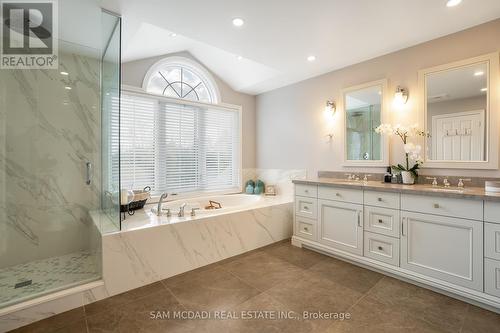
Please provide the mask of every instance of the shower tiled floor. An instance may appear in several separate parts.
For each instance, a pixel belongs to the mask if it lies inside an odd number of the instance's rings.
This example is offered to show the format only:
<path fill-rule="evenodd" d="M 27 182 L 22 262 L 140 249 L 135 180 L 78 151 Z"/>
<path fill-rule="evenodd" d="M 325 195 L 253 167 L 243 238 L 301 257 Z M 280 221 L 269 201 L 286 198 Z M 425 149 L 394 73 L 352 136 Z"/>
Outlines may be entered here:
<path fill-rule="evenodd" d="M 14 332 L 95 333 L 116 332 L 191 332 L 196 333 L 247 332 L 264 333 L 323 332 L 327 333 L 342 332 L 396 332 L 411 333 L 424 332 L 491 333 L 500 332 L 500 315 L 445 296 L 315 252 L 296 248 L 286 242 L 267 247 L 152 284 L 57 315 L 19 329 Z M 168 318 L 164 315 L 176 311 L 190 311 L 194 314 L 226 312 L 226 319 Z M 327 319 L 303 319 L 304 311 L 311 313 L 347 313 L 351 316 L 349 320 Z M 271 313 L 282 311 L 291 318 L 242 318 L 241 314 L 246 311 L 259 311 Z M 227 317 L 234 313 L 235 317 Z"/>
<path fill-rule="evenodd" d="M 82 251 L 62 256 L 45 259 L 0 269 L 0 306 L 5 306 L 61 289 L 98 279 L 100 276 L 94 255 L 87 251 Z M 33 280 L 31 284 L 23 287 L 15 288 L 16 284 L 29 280 Z"/>

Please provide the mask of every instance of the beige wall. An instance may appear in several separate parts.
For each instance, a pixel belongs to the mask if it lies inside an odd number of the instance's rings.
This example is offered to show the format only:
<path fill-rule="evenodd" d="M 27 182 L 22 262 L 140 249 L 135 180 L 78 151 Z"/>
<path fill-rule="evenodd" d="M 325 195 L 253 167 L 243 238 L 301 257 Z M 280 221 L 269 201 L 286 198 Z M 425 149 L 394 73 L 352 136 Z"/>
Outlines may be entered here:
<path fill-rule="evenodd" d="M 310 177 L 320 170 L 342 171 L 348 169 L 342 167 L 342 142 L 340 118 L 335 119 L 331 125 L 327 123 L 322 112 L 326 100 L 333 99 L 338 102 L 340 98 L 340 89 L 383 78 L 389 79 L 389 91 L 391 95 L 398 85 L 408 88 L 410 92 L 410 98 L 403 110 L 395 110 L 390 106 L 390 118 L 393 123 L 410 124 L 418 121 L 418 70 L 500 50 L 500 19 L 479 26 L 425 43 L 335 71 L 257 96 L 257 168 L 293 169 L 306 168 Z M 456 170 L 428 170 L 422 174 L 485 176 L 500 176 L 499 171 Z M 393 138 L 391 144 L 391 163 L 400 162 L 403 157 L 402 145 Z M 350 171 L 384 172 L 383 168 L 369 169 L 349 168 Z M 330 131 L 334 133 L 333 141 L 329 141 L 327 135 Z M 343 49 L 339 44 L 339 53 Z"/>
<path fill-rule="evenodd" d="M 222 102 L 242 106 L 243 120 L 242 137 L 243 145 L 243 168 L 255 168 L 256 164 L 256 144 L 255 140 L 256 126 L 256 110 L 255 106 L 256 100 L 255 96 L 241 93 L 235 91 L 227 84 L 212 73 L 219 88 Z M 168 56 L 183 56 L 199 61 L 187 52 L 181 52 L 179 53 L 165 55 L 129 62 L 122 64 L 122 84 L 138 87 L 142 87 L 143 80 L 146 73 L 151 66 L 158 61 Z"/>

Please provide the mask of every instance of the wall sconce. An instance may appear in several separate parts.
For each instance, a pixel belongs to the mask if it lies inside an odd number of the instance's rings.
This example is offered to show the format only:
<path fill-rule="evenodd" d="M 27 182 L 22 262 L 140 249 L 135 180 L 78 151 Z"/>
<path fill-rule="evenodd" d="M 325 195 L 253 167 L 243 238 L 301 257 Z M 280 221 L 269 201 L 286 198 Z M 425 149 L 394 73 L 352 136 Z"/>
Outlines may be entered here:
<path fill-rule="evenodd" d="M 395 93 L 394 98 L 394 105 L 397 106 L 402 106 L 407 103 L 409 97 L 408 90 L 399 86 L 398 86 Z"/>
<path fill-rule="evenodd" d="M 331 101 L 328 100 L 326 103 L 325 110 L 325 114 L 332 116 L 336 113 L 336 107 L 335 102 Z"/>

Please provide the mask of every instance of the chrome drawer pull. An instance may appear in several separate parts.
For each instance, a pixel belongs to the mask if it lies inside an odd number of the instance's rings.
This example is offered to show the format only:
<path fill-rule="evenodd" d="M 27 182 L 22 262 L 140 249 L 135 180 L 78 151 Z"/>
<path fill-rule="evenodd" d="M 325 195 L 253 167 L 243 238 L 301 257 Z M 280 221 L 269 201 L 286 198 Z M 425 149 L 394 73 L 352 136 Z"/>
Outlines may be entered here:
<path fill-rule="evenodd" d="M 383 199 L 379 197 L 378 200 L 380 202 L 384 201 L 383 200 Z"/>
<path fill-rule="evenodd" d="M 436 203 L 434 205 L 435 210 L 436 209 L 440 208 L 440 205 Z"/>
<path fill-rule="evenodd" d="M 336 196 L 339 197 L 341 196 L 340 193 L 336 193 Z"/>
<path fill-rule="evenodd" d="M 308 230 L 308 227 L 304 227 L 304 231 L 308 232 L 309 228 Z"/>
<path fill-rule="evenodd" d="M 358 225 L 358 227 L 362 227 L 361 222 L 361 212 L 359 211 L 357 211 Z"/>
<path fill-rule="evenodd" d="M 383 247 L 382 246 L 378 246 L 378 250 L 383 250 Z"/>
<path fill-rule="evenodd" d="M 304 210 L 308 210 L 309 209 L 308 206 L 304 206 Z"/>
<path fill-rule="evenodd" d="M 378 223 L 383 223 L 383 221 L 384 220 L 380 219 L 379 218 Z"/>
<path fill-rule="evenodd" d="M 304 190 L 305 193 L 309 193 L 309 191 L 308 190 Z"/>
<path fill-rule="evenodd" d="M 405 218 L 402 218 L 401 227 L 401 235 L 404 236 L 405 236 L 404 231 L 404 226 Z"/>

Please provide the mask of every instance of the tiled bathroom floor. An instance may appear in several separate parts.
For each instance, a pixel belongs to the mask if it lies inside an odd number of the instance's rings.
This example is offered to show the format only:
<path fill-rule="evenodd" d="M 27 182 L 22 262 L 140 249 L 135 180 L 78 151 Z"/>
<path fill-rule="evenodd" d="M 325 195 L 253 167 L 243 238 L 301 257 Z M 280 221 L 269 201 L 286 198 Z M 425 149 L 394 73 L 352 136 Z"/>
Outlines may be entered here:
<path fill-rule="evenodd" d="M 99 278 L 98 268 L 94 257 L 87 251 L 82 251 L 62 256 L 45 259 L 0 269 L 0 305 L 4 306 L 50 292 L 73 285 L 92 281 Z M 32 279 L 32 284 L 23 287 L 15 288 L 16 284 Z"/>
<path fill-rule="evenodd" d="M 500 332 L 500 315 L 398 280 L 307 250 L 293 247 L 287 243 L 280 243 L 137 289 L 52 317 L 17 330 L 17 332 L 192 332 L 421 332 Z M 226 311 L 226 320 L 206 319 L 167 319 L 166 315 L 175 311 L 193 311 L 184 314 L 209 314 L 213 317 L 218 312 L 220 316 Z M 351 320 L 320 319 L 310 320 L 299 317 L 305 312 L 350 313 Z M 257 314 L 256 310 L 267 311 L 268 319 L 240 318 L 244 314 Z M 277 310 L 286 313 L 291 319 L 272 320 L 271 314 L 277 315 Z M 159 319 L 151 319 L 152 312 Z M 265 316 L 265 312 L 258 312 L 260 316 Z"/>

